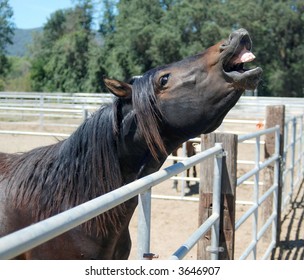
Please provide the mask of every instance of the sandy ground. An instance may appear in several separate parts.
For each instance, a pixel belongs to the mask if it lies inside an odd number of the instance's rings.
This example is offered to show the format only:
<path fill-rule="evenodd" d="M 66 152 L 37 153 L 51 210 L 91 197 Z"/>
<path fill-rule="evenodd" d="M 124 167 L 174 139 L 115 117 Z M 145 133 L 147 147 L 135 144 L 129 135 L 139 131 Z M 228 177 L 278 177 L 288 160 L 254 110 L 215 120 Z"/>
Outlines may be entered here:
<path fill-rule="evenodd" d="M 168 259 L 182 243 L 186 241 L 190 234 L 194 232 L 198 225 L 198 202 L 194 201 L 164 200 L 162 199 L 152 199 L 152 205 L 151 252 L 159 255 L 159 259 Z M 303 222 L 304 214 L 304 188 L 302 185 L 294 199 L 294 201 L 285 212 L 282 226 L 281 241 L 272 256 L 272 259 L 304 259 L 304 226 Z M 63 138 L 49 137 L 6 135 L 0 134 L 0 152 L 23 152 L 39 146 L 51 144 Z M 235 259 L 237 259 L 251 240 L 251 222 L 249 221 L 236 232 Z M 180 182 L 178 190 L 172 188 L 174 182 L 170 180 L 153 188 L 152 194 L 156 194 L 180 196 L 181 184 Z M 133 244 L 130 259 L 136 259 L 137 241 L 137 211 L 131 221 L 130 228 Z M 25 128 L 23 124 L 7 124 L 0 122 L 0 130 L 9 129 L 34 131 L 40 129 L 32 125 Z M 252 197 L 252 187 L 248 186 L 237 192 L 237 199 L 242 200 Z M 237 218 L 248 209 L 248 206 L 241 204 L 237 206 Z M 267 248 L 267 243 L 262 240 L 259 242 L 258 257 Z M 185 259 L 196 259 L 196 247 L 194 247 L 186 257 Z M 72 128 L 60 129 L 60 132 L 69 132 Z M 190 197 L 197 197 L 196 193 Z M 251 151 L 247 149 L 245 154 Z"/>

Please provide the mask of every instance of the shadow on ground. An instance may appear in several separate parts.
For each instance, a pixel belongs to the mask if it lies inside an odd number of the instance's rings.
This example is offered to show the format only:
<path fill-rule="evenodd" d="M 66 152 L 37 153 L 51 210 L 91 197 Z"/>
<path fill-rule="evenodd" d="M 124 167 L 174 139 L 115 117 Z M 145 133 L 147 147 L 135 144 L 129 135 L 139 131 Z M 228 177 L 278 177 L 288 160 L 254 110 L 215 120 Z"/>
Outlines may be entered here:
<path fill-rule="evenodd" d="M 281 240 L 276 248 L 273 253 L 271 259 L 278 260 L 304 260 L 304 189 L 304 184 L 303 182 L 291 203 L 283 219 L 281 234 L 280 238 Z"/>

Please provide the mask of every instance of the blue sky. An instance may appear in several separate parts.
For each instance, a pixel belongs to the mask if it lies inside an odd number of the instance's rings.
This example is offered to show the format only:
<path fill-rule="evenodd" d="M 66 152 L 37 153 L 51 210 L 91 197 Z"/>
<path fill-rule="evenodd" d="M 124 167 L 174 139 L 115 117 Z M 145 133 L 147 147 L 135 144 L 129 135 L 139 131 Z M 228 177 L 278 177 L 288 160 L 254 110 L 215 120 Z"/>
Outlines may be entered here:
<path fill-rule="evenodd" d="M 9 0 L 9 4 L 12 8 L 14 12 L 13 20 L 17 28 L 27 29 L 31 28 L 42 27 L 46 22 L 52 13 L 59 9 L 69 8 L 73 6 L 72 0 Z"/>

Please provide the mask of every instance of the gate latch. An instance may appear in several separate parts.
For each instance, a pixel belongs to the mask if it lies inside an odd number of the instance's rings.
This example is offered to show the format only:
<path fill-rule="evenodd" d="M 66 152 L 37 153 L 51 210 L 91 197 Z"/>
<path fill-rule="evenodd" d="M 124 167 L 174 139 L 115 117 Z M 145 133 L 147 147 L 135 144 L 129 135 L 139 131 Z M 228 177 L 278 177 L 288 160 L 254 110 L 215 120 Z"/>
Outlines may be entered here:
<path fill-rule="evenodd" d="M 207 246 L 206 250 L 211 253 L 215 253 L 224 252 L 224 248 L 222 247 L 215 247 Z"/>

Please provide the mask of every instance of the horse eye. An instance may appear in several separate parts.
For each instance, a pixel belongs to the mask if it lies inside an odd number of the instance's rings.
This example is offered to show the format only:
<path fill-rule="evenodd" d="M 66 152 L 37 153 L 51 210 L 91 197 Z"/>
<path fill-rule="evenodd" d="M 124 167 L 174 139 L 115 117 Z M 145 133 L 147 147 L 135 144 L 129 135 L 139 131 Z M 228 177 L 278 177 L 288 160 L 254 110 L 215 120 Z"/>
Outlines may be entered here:
<path fill-rule="evenodd" d="M 162 76 L 159 81 L 161 87 L 164 87 L 167 83 L 169 79 L 170 74 L 165 74 L 167 75 Z"/>

